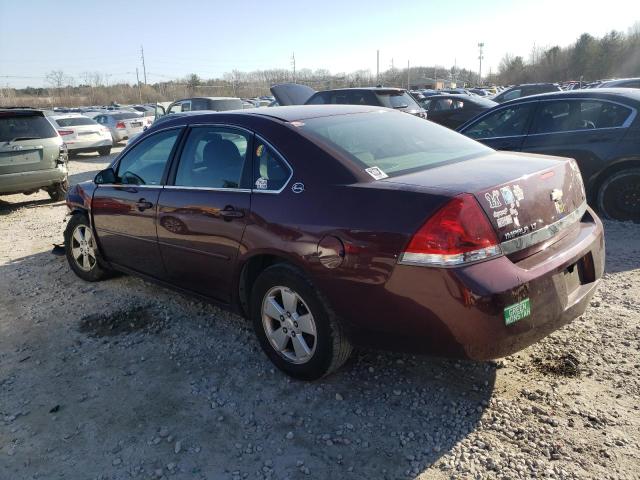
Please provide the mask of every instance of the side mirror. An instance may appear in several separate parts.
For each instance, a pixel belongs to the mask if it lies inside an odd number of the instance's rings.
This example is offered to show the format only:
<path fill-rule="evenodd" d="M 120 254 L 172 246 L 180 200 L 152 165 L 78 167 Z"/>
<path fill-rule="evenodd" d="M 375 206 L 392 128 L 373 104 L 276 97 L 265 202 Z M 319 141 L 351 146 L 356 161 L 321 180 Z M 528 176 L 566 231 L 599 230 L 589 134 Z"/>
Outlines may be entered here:
<path fill-rule="evenodd" d="M 103 184 L 111 184 L 116 183 L 116 176 L 113 168 L 110 167 L 101 171 L 96 175 L 94 179 L 94 183 L 98 185 Z"/>

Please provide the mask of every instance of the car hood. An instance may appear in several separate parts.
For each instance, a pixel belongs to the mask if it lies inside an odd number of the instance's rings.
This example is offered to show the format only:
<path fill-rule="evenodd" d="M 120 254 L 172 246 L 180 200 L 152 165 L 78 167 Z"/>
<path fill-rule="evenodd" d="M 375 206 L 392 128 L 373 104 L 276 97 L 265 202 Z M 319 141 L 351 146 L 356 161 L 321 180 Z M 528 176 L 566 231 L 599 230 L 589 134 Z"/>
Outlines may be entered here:
<path fill-rule="evenodd" d="M 285 83 L 281 84 L 273 85 L 270 89 L 276 100 L 280 106 L 297 105 L 304 105 L 316 91 L 308 86 L 292 83 Z"/>

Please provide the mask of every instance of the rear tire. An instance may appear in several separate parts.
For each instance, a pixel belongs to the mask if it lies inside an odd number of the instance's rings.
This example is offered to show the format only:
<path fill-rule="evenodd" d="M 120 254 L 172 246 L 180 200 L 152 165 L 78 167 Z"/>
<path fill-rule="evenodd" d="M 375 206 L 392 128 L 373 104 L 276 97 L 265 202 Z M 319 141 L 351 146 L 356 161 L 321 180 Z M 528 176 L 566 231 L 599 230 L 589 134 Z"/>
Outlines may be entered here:
<path fill-rule="evenodd" d="M 64 179 L 66 180 L 56 184 L 52 187 L 46 190 L 52 200 L 57 202 L 65 199 L 68 191 L 69 187 L 68 179 Z"/>
<path fill-rule="evenodd" d="M 261 346 L 271 361 L 281 370 L 292 377 L 303 380 L 315 380 L 333 372 L 343 365 L 349 357 L 352 347 L 341 324 L 322 296 L 306 277 L 295 267 L 285 264 L 277 264 L 266 269 L 257 277 L 251 292 L 251 304 L 250 315 Z"/>
<path fill-rule="evenodd" d="M 611 174 L 602 184 L 598 192 L 597 200 L 598 210 L 605 218 L 622 221 L 632 221 L 636 223 L 640 223 L 640 168 L 631 168 Z"/>
<path fill-rule="evenodd" d="M 111 146 L 107 147 L 102 147 L 97 150 L 98 154 L 101 156 L 106 156 L 110 155 L 111 151 Z"/>
<path fill-rule="evenodd" d="M 71 217 L 64 232 L 66 258 L 71 268 L 77 276 L 86 281 L 93 282 L 99 281 L 109 277 L 113 272 L 105 267 L 101 264 L 100 257 L 94 235 L 87 216 L 83 214 L 76 214 Z"/>

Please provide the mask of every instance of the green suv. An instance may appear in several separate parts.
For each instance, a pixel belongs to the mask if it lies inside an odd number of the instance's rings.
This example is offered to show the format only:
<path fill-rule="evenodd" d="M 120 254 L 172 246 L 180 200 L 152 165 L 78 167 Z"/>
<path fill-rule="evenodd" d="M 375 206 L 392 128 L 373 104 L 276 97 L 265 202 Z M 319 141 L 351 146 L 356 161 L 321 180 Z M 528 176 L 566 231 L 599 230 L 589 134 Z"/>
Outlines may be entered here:
<path fill-rule="evenodd" d="M 28 108 L 13 109 L 9 108 L 4 109 L 0 108 L 0 196 L 19 193 L 30 194 L 44 188 L 55 202 L 65 198 L 68 186 L 67 149 L 61 137 L 42 111 Z"/>

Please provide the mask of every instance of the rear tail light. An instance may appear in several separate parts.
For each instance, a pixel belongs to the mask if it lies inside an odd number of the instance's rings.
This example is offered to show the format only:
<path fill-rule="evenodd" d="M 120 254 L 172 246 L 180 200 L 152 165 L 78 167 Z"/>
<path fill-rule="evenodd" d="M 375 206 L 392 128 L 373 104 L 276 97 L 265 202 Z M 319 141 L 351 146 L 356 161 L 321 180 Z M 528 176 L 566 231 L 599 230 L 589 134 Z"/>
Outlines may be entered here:
<path fill-rule="evenodd" d="M 71 135 L 75 132 L 72 130 L 58 130 L 58 132 L 61 136 L 70 135 Z"/>
<path fill-rule="evenodd" d="M 502 253 L 497 237 L 489 221 L 474 197 L 469 194 L 463 194 L 452 199 L 432 216 L 413 236 L 405 250 L 400 256 L 399 263 L 405 264 L 439 266 L 455 266 L 469 263 L 501 255 Z"/>
<path fill-rule="evenodd" d="M 116 128 L 121 129 L 125 129 L 126 127 L 124 122 L 123 121 L 119 121 L 118 123 L 117 121 Z"/>

